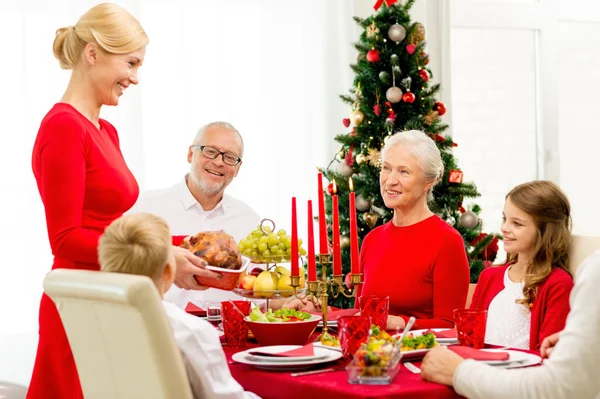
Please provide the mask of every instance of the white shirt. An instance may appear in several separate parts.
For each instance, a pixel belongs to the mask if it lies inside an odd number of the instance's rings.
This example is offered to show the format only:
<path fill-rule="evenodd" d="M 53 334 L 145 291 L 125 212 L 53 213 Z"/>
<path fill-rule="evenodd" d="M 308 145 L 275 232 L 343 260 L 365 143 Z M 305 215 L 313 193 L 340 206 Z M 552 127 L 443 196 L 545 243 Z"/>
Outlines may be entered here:
<path fill-rule="evenodd" d="M 246 392 L 231 375 L 216 329 L 209 323 L 197 317 L 188 314 L 173 304 L 162 300 L 162 302 L 174 334 L 175 340 L 181 352 L 194 398 L 215 398 L 222 399 L 259 398 L 254 393 Z"/>
<path fill-rule="evenodd" d="M 202 231 L 214 231 L 221 230 L 230 235 L 238 242 L 258 226 L 261 220 L 258 214 L 245 203 L 225 194 L 221 201 L 213 210 L 205 211 L 191 193 L 184 178 L 177 184 L 169 188 L 142 193 L 136 203 L 127 213 L 133 213 L 142 212 L 151 213 L 163 218 L 168 222 L 172 235 L 194 235 Z M 239 300 L 241 297 L 229 291 L 210 288 L 204 291 L 186 290 L 173 285 L 165 295 L 164 299 L 184 309 L 188 302 L 192 302 L 202 307 L 206 307 L 206 302 L 212 301 L 219 302 L 231 299 Z"/>
<path fill-rule="evenodd" d="M 504 289 L 495 296 L 488 307 L 485 339 L 485 343 L 496 345 L 522 349 L 529 349 L 530 339 L 531 311 L 523 305 L 516 303 L 515 300 L 523 298 L 523 291 L 524 282 L 514 282 L 509 279 L 509 271 L 512 266 L 506 269 L 504 276 Z"/>
<path fill-rule="evenodd" d="M 565 328 L 560 334 L 560 338 L 549 359 L 544 361 L 543 366 L 511 370 L 497 368 L 471 360 L 465 360 L 458 367 L 453 378 L 453 384 L 457 393 L 469 398 L 478 398 L 495 399 L 532 398 L 557 399 L 561 398 L 600 399 L 600 374 L 598 368 L 598 360 L 600 356 L 600 271 L 600 251 L 597 251 L 579 266 L 570 299 L 571 310 L 567 318 Z"/>

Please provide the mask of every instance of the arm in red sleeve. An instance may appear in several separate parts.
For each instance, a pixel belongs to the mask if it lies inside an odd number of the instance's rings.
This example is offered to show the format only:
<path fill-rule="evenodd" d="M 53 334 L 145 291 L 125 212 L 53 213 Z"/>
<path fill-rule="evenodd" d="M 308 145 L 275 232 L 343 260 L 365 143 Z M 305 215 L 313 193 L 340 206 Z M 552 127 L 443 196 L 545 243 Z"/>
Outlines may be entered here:
<path fill-rule="evenodd" d="M 570 310 L 569 300 L 571 291 L 574 284 L 570 276 L 566 273 L 556 273 L 556 278 L 548 282 L 546 301 L 546 307 L 541 324 L 536 347 L 531 349 L 539 350 L 542 342 L 546 337 L 564 329 L 566 322 L 567 316 Z"/>
<path fill-rule="evenodd" d="M 443 328 L 454 328 L 453 313 L 454 309 L 464 308 L 465 307 L 469 283 L 469 266 L 461 235 L 451 235 L 444 240 L 436 259 L 433 272 L 433 319 L 417 319 L 412 329 Z M 400 316 L 407 322 L 410 317 L 404 316 Z"/>
<path fill-rule="evenodd" d="M 100 232 L 82 228 L 82 218 L 86 178 L 86 161 L 85 156 L 86 148 L 84 132 L 76 120 L 69 115 L 59 114 L 49 120 L 44 128 L 47 139 L 41 143 L 38 153 L 38 172 L 36 176 L 41 197 L 44 204 L 46 217 L 48 234 L 53 255 L 73 262 L 92 263 L 97 263 L 97 248 Z"/>
<path fill-rule="evenodd" d="M 485 270 L 480 274 L 479 279 L 474 291 L 472 300 L 470 305 L 470 309 L 485 309 L 483 303 L 482 304 L 483 298 L 483 292 L 485 291 L 485 287 L 487 287 L 487 282 L 489 274 Z"/>

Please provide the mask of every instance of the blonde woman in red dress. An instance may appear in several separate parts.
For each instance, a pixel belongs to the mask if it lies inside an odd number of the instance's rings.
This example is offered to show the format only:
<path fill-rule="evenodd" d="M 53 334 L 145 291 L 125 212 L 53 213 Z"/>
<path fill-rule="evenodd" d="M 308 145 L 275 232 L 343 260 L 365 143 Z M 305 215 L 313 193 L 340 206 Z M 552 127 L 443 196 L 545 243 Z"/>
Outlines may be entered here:
<path fill-rule="evenodd" d="M 138 71 L 143 62 L 148 38 L 139 22 L 124 9 L 114 4 L 105 3 L 92 8 L 82 16 L 76 25 L 59 29 L 56 33 L 53 50 L 63 69 L 73 69 L 70 82 L 61 100 L 47 114 L 42 121 L 33 149 L 32 166 L 41 198 L 44 204 L 49 238 L 54 260 L 52 268 L 62 268 L 99 270 L 97 250 L 99 238 L 107 225 L 127 211 L 136 201 L 139 191 L 137 182 L 127 166 L 120 150 L 118 133 L 110 123 L 99 117 L 101 106 L 106 105 L 118 106 L 120 98 L 129 87 L 138 83 Z M 42 295 L 39 316 L 39 343 L 32 377 L 27 397 L 33 399 L 70 399 L 83 397 L 73 356 L 56 307 L 49 297 Z M 193 278 L 193 274 L 202 274 L 213 278 L 217 275 L 202 268 L 203 262 L 187 250 L 174 248 L 177 265 L 176 285 L 186 288 L 202 289 Z"/>

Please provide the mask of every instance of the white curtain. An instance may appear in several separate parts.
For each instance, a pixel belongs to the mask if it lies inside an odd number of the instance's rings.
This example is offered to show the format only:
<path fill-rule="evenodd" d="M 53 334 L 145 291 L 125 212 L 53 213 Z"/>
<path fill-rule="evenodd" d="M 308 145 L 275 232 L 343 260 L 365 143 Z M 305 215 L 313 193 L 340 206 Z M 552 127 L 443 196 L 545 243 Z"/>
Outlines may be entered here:
<path fill-rule="evenodd" d="M 139 18 L 150 38 L 139 86 L 128 90 L 118 107 L 103 109 L 102 116 L 117 126 L 125 156 L 143 191 L 177 183 L 187 171 L 186 154 L 188 146 L 201 125 L 216 120 L 229 121 L 240 130 L 246 144 L 244 162 L 239 175 L 229 189 L 231 194 L 246 201 L 265 217 L 273 218 L 280 227 L 289 229 L 291 196 L 298 196 L 300 236 L 306 236 L 306 199 L 316 196 L 316 167 L 326 165 L 336 148 L 332 137 L 344 131 L 341 121 L 348 109 L 337 97 L 350 88 L 353 76 L 348 66 L 356 57 L 352 46 L 356 32 L 352 21 L 353 3 L 342 0 L 279 1 L 271 0 L 186 1 L 130 0 L 118 2 Z M 0 279 L 0 336 L 37 332 L 37 313 L 44 275 L 50 270 L 51 256 L 46 233 L 44 212 L 31 170 L 31 150 L 41 119 L 60 98 L 69 79 L 69 72 L 60 70 L 51 50 L 55 29 L 74 24 L 80 15 L 98 2 L 62 0 L 3 0 L 0 4 L 0 40 L 2 45 L 0 115 L 4 145 L 0 146 L 0 188 L 2 275 Z"/>

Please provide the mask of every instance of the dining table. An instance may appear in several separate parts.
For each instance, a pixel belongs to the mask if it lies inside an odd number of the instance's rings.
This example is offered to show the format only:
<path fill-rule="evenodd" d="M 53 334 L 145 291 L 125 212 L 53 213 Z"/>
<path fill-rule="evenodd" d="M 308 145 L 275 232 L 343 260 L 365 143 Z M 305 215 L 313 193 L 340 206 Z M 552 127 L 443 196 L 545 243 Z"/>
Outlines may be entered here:
<path fill-rule="evenodd" d="M 384 399 L 446 399 L 463 398 L 450 387 L 443 385 L 423 381 L 420 375 L 412 372 L 401 363 L 399 372 L 390 385 L 367 385 L 349 384 L 348 376 L 344 368 L 348 361 L 343 359 L 327 364 L 322 365 L 313 370 L 333 368 L 337 371 L 297 376 L 292 376 L 293 371 L 270 371 L 258 369 L 253 366 L 235 362 L 231 357 L 236 353 L 254 347 L 259 347 L 257 343 L 249 342 L 245 348 L 234 348 L 223 346 L 232 375 L 245 390 L 252 392 L 265 399 L 301 399 L 316 398 L 339 399 L 345 398 L 356 399 L 361 398 Z M 415 366 L 420 367 L 420 362 L 412 362 Z"/>

